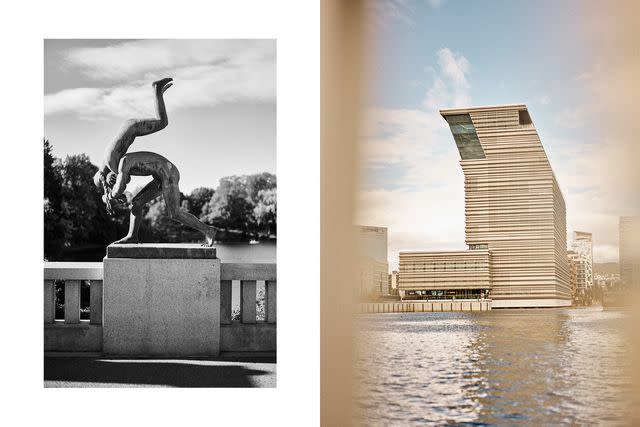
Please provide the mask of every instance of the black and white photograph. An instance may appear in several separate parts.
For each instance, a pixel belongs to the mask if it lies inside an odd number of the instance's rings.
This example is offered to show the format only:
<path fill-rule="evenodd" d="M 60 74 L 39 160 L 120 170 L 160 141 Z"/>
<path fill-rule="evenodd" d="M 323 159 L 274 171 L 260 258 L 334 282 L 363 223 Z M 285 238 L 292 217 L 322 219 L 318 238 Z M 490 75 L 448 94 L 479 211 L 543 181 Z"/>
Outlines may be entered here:
<path fill-rule="evenodd" d="M 277 268 L 276 89 L 276 39 L 44 39 L 44 387 L 276 387 Z"/>

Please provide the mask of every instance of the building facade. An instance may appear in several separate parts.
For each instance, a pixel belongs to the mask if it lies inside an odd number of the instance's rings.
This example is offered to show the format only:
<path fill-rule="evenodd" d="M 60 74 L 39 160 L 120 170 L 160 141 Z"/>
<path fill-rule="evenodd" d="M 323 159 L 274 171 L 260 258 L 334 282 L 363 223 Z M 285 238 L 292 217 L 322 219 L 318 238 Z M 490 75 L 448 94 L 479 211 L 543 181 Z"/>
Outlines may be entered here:
<path fill-rule="evenodd" d="M 620 272 L 620 280 L 623 286 L 630 287 L 636 289 L 640 289 L 640 217 L 636 216 L 629 216 L 625 217 L 621 217 L 619 223 L 619 250 Z"/>
<path fill-rule="evenodd" d="M 466 242 L 470 250 L 485 249 L 491 253 L 491 293 L 494 308 L 567 306 L 571 304 L 567 251 L 565 202 L 557 181 L 526 106 L 519 104 L 490 107 L 448 109 L 439 111 L 449 125 L 461 157 L 460 164 L 464 174 L 465 196 L 465 220 Z"/>
<path fill-rule="evenodd" d="M 569 271 L 569 281 L 571 293 L 572 300 L 575 299 L 577 292 L 577 273 L 578 275 L 577 269 L 578 265 L 577 264 L 577 254 L 569 249 L 567 252 Z"/>
<path fill-rule="evenodd" d="M 388 276 L 388 280 L 389 294 L 392 295 L 398 295 L 398 271 L 394 270 Z"/>
<path fill-rule="evenodd" d="M 364 226 L 357 226 L 357 238 L 359 261 L 358 276 L 358 292 L 360 297 L 370 298 L 388 294 L 388 264 L 387 253 L 388 239 L 386 227 Z"/>
<path fill-rule="evenodd" d="M 476 250 L 425 252 L 400 252 L 399 259 L 398 285 L 400 297 L 404 300 L 445 299 L 483 299 L 488 297 L 491 289 L 491 256 L 488 249 L 478 249 Z"/>
<path fill-rule="evenodd" d="M 577 274 L 577 289 L 582 292 L 592 288 L 594 283 L 593 276 L 593 249 L 592 234 L 590 233 L 579 231 L 574 231 L 573 236 L 573 240 L 571 246 L 572 250 L 576 255 L 576 260 L 578 269 Z"/>

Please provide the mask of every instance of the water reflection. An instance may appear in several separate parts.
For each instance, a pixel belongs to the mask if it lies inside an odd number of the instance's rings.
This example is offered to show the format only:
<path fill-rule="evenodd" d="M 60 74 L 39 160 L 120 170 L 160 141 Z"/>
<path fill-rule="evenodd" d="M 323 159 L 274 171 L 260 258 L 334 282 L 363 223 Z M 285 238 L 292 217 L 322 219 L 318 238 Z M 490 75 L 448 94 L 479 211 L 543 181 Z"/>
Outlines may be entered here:
<path fill-rule="evenodd" d="M 532 424 L 543 425 L 564 423 L 577 424 L 605 423 L 610 424 L 624 424 L 627 414 L 623 396 L 631 390 L 627 374 L 629 362 L 623 337 L 624 313 L 595 310 L 549 309 L 539 310 L 495 311 L 484 313 L 412 313 L 367 315 L 360 318 L 361 331 L 358 352 L 357 378 L 361 386 L 358 402 L 362 425 L 469 423 L 476 425 Z"/>

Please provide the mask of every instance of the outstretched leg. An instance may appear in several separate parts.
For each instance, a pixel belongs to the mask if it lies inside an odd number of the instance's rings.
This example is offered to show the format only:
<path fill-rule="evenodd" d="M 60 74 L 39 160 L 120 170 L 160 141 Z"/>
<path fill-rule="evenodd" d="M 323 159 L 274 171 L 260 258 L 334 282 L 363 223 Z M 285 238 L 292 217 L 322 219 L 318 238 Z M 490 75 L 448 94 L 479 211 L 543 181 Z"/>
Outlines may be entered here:
<path fill-rule="evenodd" d="M 185 211 L 180 208 L 180 193 L 178 185 L 178 179 L 176 178 L 164 183 L 162 191 L 164 196 L 166 209 L 167 213 L 172 220 L 179 222 L 204 234 L 206 246 L 213 246 L 217 229 L 216 228 L 205 224 L 192 214 Z"/>
<path fill-rule="evenodd" d="M 149 183 L 133 197 L 130 208 L 130 215 L 129 232 L 125 237 L 113 243 L 138 243 L 139 241 L 138 234 L 140 225 L 142 221 L 142 216 L 143 206 L 161 194 L 162 190 L 160 182 L 155 179 Z"/>
<path fill-rule="evenodd" d="M 168 125 L 168 118 L 163 97 L 164 92 L 172 86 L 172 78 L 166 78 L 153 82 L 152 86 L 155 92 L 156 110 L 156 119 L 147 119 L 133 120 L 130 126 L 131 137 L 143 136 L 160 131 Z"/>

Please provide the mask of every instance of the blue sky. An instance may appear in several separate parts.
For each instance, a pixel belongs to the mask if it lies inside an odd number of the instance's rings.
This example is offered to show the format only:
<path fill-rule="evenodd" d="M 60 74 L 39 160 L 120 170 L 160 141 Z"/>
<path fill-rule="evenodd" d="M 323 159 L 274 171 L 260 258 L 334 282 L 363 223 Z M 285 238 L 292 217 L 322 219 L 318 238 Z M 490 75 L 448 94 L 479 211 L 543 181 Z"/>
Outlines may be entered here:
<path fill-rule="evenodd" d="M 445 121 L 436 110 L 447 107 L 523 103 L 527 105 L 567 202 L 567 226 L 569 235 L 574 229 L 594 232 L 594 258 L 596 262 L 617 261 L 618 215 L 629 214 L 624 198 L 614 193 L 617 188 L 601 153 L 619 154 L 621 148 L 607 138 L 597 124 L 599 111 L 597 83 L 608 71 L 603 59 L 591 46 L 594 34 L 584 27 L 589 18 L 580 1 L 516 1 L 388 0 L 374 3 L 370 11 L 370 35 L 374 48 L 367 64 L 372 75 L 367 106 L 367 120 L 362 139 L 364 171 L 360 195 L 359 223 L 389 227 L 389 259 L 392 269 L 397 265 L 397 253 L 401 250 L 464 249 L 464 206 L 463 177 L 456 148 Z"/>
<path fill-rule="evenodd" d="M 44 45 L 45 135 L 53 145 L 55 156 L 62 157 L 71 154 L 87 153 L 94 164 L 100 163 L 106 145 L 116 134 L 125 119 L 154 117 L 154 95 L 150 82 L 163 77 L 174 77 L 174 85 L 164 94 L 170 125 L 159 133 L 137 138 L 128 151 L 153 151 L 164 155 L 181 170 L 181 190 L 186 193 L 199 186 L 215 187 L 222 176 L 263 172 L 276 172 L 276 40 L 46 40 Z M 145 182 L 148 178 L 134 177 L 129 185 L 130 191 Z"/>

